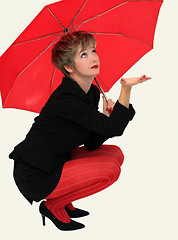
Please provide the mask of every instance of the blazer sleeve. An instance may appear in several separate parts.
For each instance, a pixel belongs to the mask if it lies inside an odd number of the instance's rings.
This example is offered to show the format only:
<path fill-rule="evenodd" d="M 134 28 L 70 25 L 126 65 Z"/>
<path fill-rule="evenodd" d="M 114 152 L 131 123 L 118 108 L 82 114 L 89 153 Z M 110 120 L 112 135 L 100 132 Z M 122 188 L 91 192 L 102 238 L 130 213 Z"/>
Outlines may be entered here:
<path fill-rule="evenodd" d="M 84 147 L 89 151 L 92 151 L 100 147 L 109 137 L 104 136 L 95 132 L 91 132 L 91 133 L 90 137 L 88 141 L 84 143 Z"/>
<path fill-rule="evenodd" d="M 117 101 L 109 118 L 102 113 L 97 110 L 94 106 L 89 104 L 79 97 L 71 95 L 67 96 L 61 96 L 56 99 L 55 105 L 55 109 L 57 109 L 56 116 L 69 120 L 95 133 L 103 136 L 106 138 L 117 136 L 121 136 L 129 121 L 132 120 L 135 114 L 135 111 L 131 104 L 129 105 L 129 109 L 122 105 Z"/>

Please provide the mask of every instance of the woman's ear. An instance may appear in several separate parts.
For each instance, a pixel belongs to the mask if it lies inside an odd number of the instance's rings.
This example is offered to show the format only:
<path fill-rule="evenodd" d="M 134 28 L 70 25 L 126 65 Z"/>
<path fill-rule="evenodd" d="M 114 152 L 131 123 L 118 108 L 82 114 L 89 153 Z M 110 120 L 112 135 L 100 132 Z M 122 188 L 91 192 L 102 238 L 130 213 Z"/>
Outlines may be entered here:
<path fill-rule="evenodd" d="M 67 72 L 72 73 L 74 72 L 74 69 L 72 67 L 65 65 L 64 67 Z"/>

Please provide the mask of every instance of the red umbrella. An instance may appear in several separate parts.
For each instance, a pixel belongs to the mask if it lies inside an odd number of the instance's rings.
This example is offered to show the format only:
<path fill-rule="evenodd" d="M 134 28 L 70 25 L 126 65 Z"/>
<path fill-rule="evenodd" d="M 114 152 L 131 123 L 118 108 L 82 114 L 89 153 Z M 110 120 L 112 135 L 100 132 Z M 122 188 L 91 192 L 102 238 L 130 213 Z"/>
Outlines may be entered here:
<path fill-rule="evenodd" d="M 94 34 L 97 41 L 97 51 L 101 61 L 100 76 L 96 77 L 104 91 L 108 91 L 121 76 L 142 57 L 153 48 L 154 35 L 158 16 L 163 0 L 109 0 L 101 0 L 97 2 L 96 0 L 64 0 L 45 6 L 43 9 L 0 58 L 0 89 L 2 97 L 2 103 L 4 108 L 17 108 L 35 112 L 39 112 L 46 102 L 51 94 L 61 82 L 62 78 L 62 73 L 51 64 L 51 50 L 55 42 L 64 34 L 68 31 L 84 30 Z"/>

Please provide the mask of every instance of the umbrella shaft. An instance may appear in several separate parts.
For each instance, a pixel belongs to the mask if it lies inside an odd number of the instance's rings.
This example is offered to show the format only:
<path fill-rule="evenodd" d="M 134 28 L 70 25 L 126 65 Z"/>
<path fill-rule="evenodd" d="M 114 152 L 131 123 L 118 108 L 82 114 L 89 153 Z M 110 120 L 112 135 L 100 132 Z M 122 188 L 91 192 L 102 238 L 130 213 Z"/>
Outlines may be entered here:
<path fill-rule="evenodd" d="M 103 95 L 106 100 L 107 102 L 108 100 L 108 99 L 106 95 L 101 87 L 95 77 L 94 79 L 101 91 Z"/>

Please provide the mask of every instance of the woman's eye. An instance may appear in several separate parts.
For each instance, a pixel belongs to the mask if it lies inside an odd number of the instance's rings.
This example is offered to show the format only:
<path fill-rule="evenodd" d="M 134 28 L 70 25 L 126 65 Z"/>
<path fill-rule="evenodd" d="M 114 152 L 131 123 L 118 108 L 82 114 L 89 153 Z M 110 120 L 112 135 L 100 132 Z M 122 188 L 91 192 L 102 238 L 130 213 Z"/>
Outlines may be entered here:
<path fill-rule="evenodd" d="M 91 51 L 94 53 L 92 54 L 96 54 L 96 50 Z"/>
<path fill-rule="evenodd" d="M 84 52 L 81 56 L 82 58 L 87 56 L 86 52 L 85 54 Z"/>

